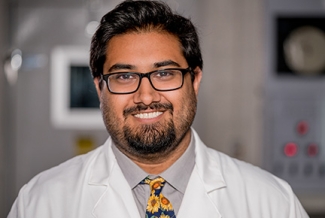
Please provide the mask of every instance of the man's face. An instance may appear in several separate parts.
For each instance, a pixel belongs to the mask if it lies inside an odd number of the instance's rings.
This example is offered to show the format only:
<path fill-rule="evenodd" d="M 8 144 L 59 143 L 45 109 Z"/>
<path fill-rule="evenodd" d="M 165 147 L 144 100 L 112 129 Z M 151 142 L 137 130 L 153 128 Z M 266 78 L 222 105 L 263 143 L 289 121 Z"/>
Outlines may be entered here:
<path fill-rule="evenodd" d="M 189 143 L 190 133 L 190 127 L 195 116 L 198 90 L 202 72 L 197 68 L 194 82 L 192 84 L 190 73 L 185 74 L 183 87 L 177 90 L 164 92 L 156 91 L 151 85 L 147 77 L 142 79 L 140 87 L 135 93 L 129 94 L 113 94 L 108 91 L 105 81 L 100 87 L 98 79 L 95 79 L 95 83 L 101 104 L 101 108 L 105 125 L 113 140 L 117 147 L 129 157 L 146 159 L 150 160 L 158 155 L 167 155 L 184 142 L 184 138 Z M 107 74 L 117 72 L 134 72 L 145 73 L 159 69 L 174 68 L 188 68 L 188 64 L 183 55 L 181 50 L 181 46 L 177 38 L 170 34 L 163 32 L 147 32 L 143 33 L 131 33 L 115 36 L 109 41 L 103 70 L 103 74 Z"/>

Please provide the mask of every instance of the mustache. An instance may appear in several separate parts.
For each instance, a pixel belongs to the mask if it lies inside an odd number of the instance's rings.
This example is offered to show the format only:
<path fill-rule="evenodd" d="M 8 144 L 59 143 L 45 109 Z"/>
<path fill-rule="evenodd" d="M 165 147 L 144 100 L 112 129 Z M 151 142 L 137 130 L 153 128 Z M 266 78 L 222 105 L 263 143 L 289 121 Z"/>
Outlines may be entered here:
<path fill-rule="evenodd" d="M 160 110 L 162 109 L 167 110 L 171 110 L 173 113 L 173 107 L 171 103 L 152 103 L 149 105 L 140 104 L 133 107 L 127 108 L 123 110 L 123 115 L 126 116 L 133 113 L 138 112 L 139 112 L 149 109 L 147 108 L 152 109 Z"/>

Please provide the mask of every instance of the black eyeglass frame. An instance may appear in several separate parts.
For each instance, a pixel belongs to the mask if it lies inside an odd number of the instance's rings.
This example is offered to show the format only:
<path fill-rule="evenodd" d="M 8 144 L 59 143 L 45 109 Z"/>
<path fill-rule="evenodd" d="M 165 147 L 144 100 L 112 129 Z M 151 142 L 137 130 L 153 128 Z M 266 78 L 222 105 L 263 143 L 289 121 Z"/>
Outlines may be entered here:
<path fill-rule="evenodd" d="M 172 91 L 179 89 L 183 86 L 184 82 L 184 77 L 186 73 L 190 72 L 192 78 L 194 75 L 194 73 L 191 67 L 187 67 L 189 68 L 169 68 L 151 71 L 151 72 L 144 73 L 134 72 L 118 72 L 114 73 L 106 74 L 105 75 L 101 74 L 101 80 L 106 82 L 106 86 L 110 93 L 115 94 L 131 94 L 137 92 L 141 84 L 142 78 L 146 77 L 149 81 L 152 87 L 157 91 L 163 92 Z M 182 74 L 182 82 L 180 86 L 176 88 L 164 90 L 158 89 L 154 86 L 150 78 L 151 74 L 154 73 L 161 71 L 165 71 L 166 70 L 179 70 Z M 120 74 L 121 73 L 130 73 L 135 74 L 139 76 L 139 82 L 137 87 L 134 91 L 128 92 L 115 92 L 111 91 L 108 85 L 108 77 L 112 75 Z"/>

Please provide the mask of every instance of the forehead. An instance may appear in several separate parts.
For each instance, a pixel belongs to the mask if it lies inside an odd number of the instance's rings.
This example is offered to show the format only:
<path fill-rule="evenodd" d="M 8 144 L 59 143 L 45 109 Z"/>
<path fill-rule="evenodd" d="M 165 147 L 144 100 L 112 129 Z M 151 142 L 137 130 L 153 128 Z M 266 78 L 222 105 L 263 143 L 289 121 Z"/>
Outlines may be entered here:
<path fill-rule="evenodd" d="M 115 64 L 127 64 L 132 65 L 136 67 L 152 66 L 154 63 L 169 60 L 176 62 L 181 66 L 187 67 L 187 63 L 184 56 L 181 48 L 181 44 L 176 36 L 165 32 L 155 32 L 133 32 L 125 34 L 114 36 L 108 43 L 106 54 L 106 60 L 105 64 L 106 68 L 111 66 Z"/>

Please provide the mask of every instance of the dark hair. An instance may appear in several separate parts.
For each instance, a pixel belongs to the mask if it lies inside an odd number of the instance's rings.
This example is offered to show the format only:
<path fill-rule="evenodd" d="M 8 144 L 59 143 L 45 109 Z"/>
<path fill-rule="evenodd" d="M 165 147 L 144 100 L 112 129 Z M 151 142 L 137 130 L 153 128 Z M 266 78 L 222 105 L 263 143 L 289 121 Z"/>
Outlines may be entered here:
<path fill-rule="evenodd" d="M 126 0 L 118 5 L 111 11 L 102 17 L 100 24 L 91 41 L 90 56 L 90 66 L 92 74 L 94 78 L 99 77 L 103 72 L 103 66 L 105 62 L 107 45 L 110 39 L 114 36 L 131 32 L 152 31 L 165 31 L 176 36 L 179 40 L 182 46 L 183 54 L 187 62 L 192 69 L 198 67 L 202 69 L 203 65 L 198 36 L 194 26 L 190 20 L 172 12 L 168 5 L 162 2 L 156 1 L 145 1 L 147 0 L 138 1 Z"/>

